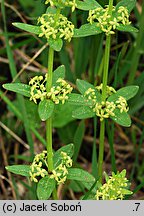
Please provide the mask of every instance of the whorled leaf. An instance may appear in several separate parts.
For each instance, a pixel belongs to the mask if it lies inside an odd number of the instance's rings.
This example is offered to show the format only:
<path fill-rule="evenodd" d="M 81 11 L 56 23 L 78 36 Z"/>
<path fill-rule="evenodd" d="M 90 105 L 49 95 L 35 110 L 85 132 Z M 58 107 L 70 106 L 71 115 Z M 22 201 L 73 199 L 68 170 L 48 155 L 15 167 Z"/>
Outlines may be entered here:
<path fill-rule="evenodd" d="M 32 96 L 30 94 L 31 87 L 28 85 L 20 83 L 6 83 L 8 84 L 3 84 L 3 88 L 7 89 L 7 90 L 15 92 L 27 97 L 28 97 Z"/>
<path fill-rule="evenodd" d="M 95 114 L 92 109 L 86 106 L 82 106 L 76 109 L 72 112 L 72 117 L 78 119 L 84 119 L 91 118 L 95 116 Z"/>
<path fill-rule="evenodd" d="M 97 26 L 97 23 L 94 23 L 92 24 L 89 23 L 87 24 L 82 25 L 79 29 L 74 29 L 74 36 L 72 37 L 84 37 L 88 36 L 95 35 L 102 33 L 102 29 L 101 31 L 100 27 Z"/>
<path fill-rule="evenodd" d="M 118 108 L 117 108 L 112 112 L 116 115 L 114 116 L 109 117 L 118 124 L 125 127 L 130 127 L 131 125 L 131 120 L 129 114 L 126 112 L 122 112 L 122 114 Z"/>
<path fill-rule="evenodd" d="M 24 176 L 29 177 L 30 175 L 30 170 L 31 170 L 29 165 L 13 165 L 11 166 L 7 166 L 5 167 L 7 171 L 8 170 L 9 172 L 13 172 L 12 173 Z"/>
<path fill-rule="evenodd" d="M 41 33 L 42 33 L 42 32 L 39 26 L 32 25 L 23 23 L 18 23 L 17 21 L 16 23 L 12 23 L 14 26 L 20 29 L 37 35 Z"/>
<path fill-rule="evenodd" d="M 120 25 L 116 27 L 117 30 L 127 32 L 137 33 L 138 31 L 139 30 L 131 25 L 127 25 L 119 24 Z"/>
<path fill-rule="evenodd" d="M 38 111 L 40 118 L 42 121 L 46 121 L 47 119 L 51 117 L 54 110 L 54 103 L 50 100 L 44 99 L 44 100 L 40 102 L 38 107 Z"/>
<path fill-rule="evenodd" d="M 76 0 L 77 6 L 77 8 L 83 10 L 87 10 L 85 11 L 95 9 L 99 7 L 102 7 L 97 1 L 93 0 L 84 0 L 82 1 Z"/>
<path fill-rule="evenodd" d="M 49 38 L 48 41 L 49 46 L 53 48 L 55 51 L 59 52 L 61 49 L 63 45 L 63 40 L 61 38 L 55 39 Z"/>
<path fill-rule="evenodd" d="M 93 103 L 89 100 L 88 100 L 84 97 L 82 96 L 84 95 L 73 93 L 72 92 L 69 96 L 68 101 L 67 102 L 72 105 L 83 106 L 91 106 L 92 104 Z"/>
<path fill-rule="evenodd" d="M 51 195 L 55 187 L 55 180 L 50 178 L 49 176 L 45 176 L 45 177 L 41 179 L 38 183 L 37 188 L 37 195 L 39 200 L 47 200 Z"/>
<path fill-rule="evenodd" d="M 95 178 L 89 173 L 86 171 L 82 169 L 76 168 L 71 168 L 67 170 L 69 171 L 68 172 L 67 179 L 71 180 L 75 180 L 85 182 L 89 182 L 89 183 L 93 182 L 93 183 L 95 182 Z"/>
<path fill-rule="evenodd" d="M 115 93 L 110 96 L 107 100 L 111 102 L 113 101 L 114 102 L 119 99 L 120 96 L 124 97 L 127 101 L 128 100 L 134 97 L 137 93 L 139 89 L 139 87 L 137 86 L 131 85 L 133 86 L 127 86 L 120 89 Z"/>
<path fill-rule="evenodd" d="M 53 86 L 57 85 L 56 81 L 60 78 L 64 79 L 65 77 L 65 67 L 66 66 L 62 65 L 60 66 L 53 72 L 53 76 L 52 81 Z"/>

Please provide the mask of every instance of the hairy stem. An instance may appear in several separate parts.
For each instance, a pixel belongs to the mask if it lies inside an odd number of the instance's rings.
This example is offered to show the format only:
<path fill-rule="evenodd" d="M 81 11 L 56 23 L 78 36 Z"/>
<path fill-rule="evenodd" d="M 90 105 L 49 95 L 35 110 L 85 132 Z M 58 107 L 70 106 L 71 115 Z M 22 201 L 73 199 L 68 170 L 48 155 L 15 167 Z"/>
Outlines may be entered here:
<path fill-rule="evenodd" d="M 103 80 L 102 97 L 102 101 L 106 101 L 107 92 L 106 91 L 108 79 L 109 62 L 110 56 L 111 37 L 109 34 L 108 36 L 106 36 L 105 54 L 104 57 L 104 63 Z M 105 129 L 105 120 L 103 120 L 100 125 L 100 139 L 99 154 L 98 165 L 98 169 L 99 181 L 102 182 L 102 177 L 103 165 L 104 149 L 104 145 Z M 113 0 L 109 0 L 109 14 L 112 14 L 113 2 Z"/>

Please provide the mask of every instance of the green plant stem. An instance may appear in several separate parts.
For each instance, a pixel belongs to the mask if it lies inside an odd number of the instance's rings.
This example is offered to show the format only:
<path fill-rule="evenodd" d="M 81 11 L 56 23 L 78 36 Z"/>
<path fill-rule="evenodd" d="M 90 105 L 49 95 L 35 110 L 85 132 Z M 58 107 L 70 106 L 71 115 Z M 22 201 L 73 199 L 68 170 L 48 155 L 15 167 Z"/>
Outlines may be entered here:
<path fill-rule="evenodd" d="M 106 38 L 105 52 L 104 59 L 104 65 L 103 80 L 102 97 L 102 101 L 106 101 L 107 92 L 106 92 L 108 77 L 109 64 L 110 54 L 111 39 L 111 35 L 110 35 L 106 36 Z M 105 128 L 105 120 L 103 120 L 100 125 L 100 137 L 99 152 L 98 167 L 98 171 L 99 181 L 102 182 L 102 177 L 103 165 L 104 149 L 104 144 Z M 112 14 L 113 2 L 113 0 L 109 0 L 109 14 Z"/>
<path fill-rule="evenodd" d="M 53 168 L 53 157 L 52 140 L 52 118 L 50 117 L 46 122 L 46 134 L 47 150 L 47 156 L 48 168 L 49 172 L 52 172 Z M 47 92 L 49 92 L 52 86 L 52 77 L 53 67 L 54 51 L 51 47 L 49 47 L 48 64 L 47 82 L 46 89 L 47 87 Z"/>
<path fill-rule="evenodd" d="M 48 168 L 48 172 L 51 173 L 53 169 L 53 156 L 52 139 L 52 117 L 48 118 L 50 119 L 47 119 L 46 124 L 46 134 L 47 150 L 47 156 Z M 54 56 L 54 52 L 53 48 L 49 47 L 48 62 L 48 68 L 47 79 L 47 83 L 46 87 L 48 93 L 49 92 L 52 86 L 53 66 Z M 53 199 L 56 200 L 57 198 L 57 194 L 56 187 L 53 192 Z"/>

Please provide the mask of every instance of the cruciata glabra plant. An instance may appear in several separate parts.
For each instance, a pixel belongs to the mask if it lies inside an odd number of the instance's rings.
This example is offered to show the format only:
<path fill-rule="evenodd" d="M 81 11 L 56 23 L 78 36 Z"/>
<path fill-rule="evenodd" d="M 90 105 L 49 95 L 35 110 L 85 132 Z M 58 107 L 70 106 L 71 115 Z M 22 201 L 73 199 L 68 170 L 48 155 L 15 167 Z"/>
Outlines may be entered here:
<path fill-rule="evenodd" d="M 135 5 L 136 0 L 131 0 L 128 2 L 125 0 L 120 1 L 115 7 L 113 4 L 113 0 L 109 0 L 109 5 L 103 8 L 99 3 L 94 0 L 89 0 L 81 1 L 73 0 L 69 1 L 65 0 L 46 0 L 45 3 L 48 7 L 45 14 L 38 18 L 38 25 L 36 26 L 20 23 L 14 23 L 13 25 L 23 30 L 36 34 L 40 37 L 45 37 L 49 45 L 48 62 L 48 73 L 44 76 L 36 76 L 31 79 L 28 85 L 19 83 L 5 84 L 3 88 L 22 94 L 38 105 L 38 112 L 42 121 L 46 121 L 46 135 L 47 149 L 41 153 L 36 155 L 31 165 L 18 165 L 8 166 L 7 169 L 14 173 L 30 177 L 30 180 L 37 183 L 37 195 L 39 199 L 48 199 L 52 193 L 53 199 L 57 199 L 57 185 L 63 184 L 68 180 L 73 180 L 82 181 L 83 184 L 89 191 L 90 198 L 98 200 L 103 199 L 120 200 L 125 198 L 125 195 L 129 195 L 133 193 L 129 190 L 129 184 L 126 175 L 126 169 L 121 172 L 113 173 L 110 177 L 105 173 L 106 183 L 102 185 L 103 163 L 105 128 L 105 120 L 109 118 L 122 126 L 128 127 L 132 124 L 128 113 L 129 109 L 127 101 L 136 95 L 139 86 L 129 86 L 116 90 L 112 86 L 108 86 L 108 77 L 111 41 L 111 36 L 114 35 L 116 30 L 131 32 L 137 32 L 137 29 L 132 26 L 129 17 L 131 11 Z M 81 169 L 72 167 L 73 163 L 72 158 L 74 150 L 73 144 L 67 145 L 54 152 L 52 146 L 52 118 L 56 106 L 60 104 L 65 105 L 66 103 L 70 105 L 76 105 L 71 115 L 76 119 L 83 119 L 97 117 L 100 119 L 99 160 L 98 158 L 98 179 L 96 179 L 89 173 Z M 73 88 L 68 82 L 64 80 L 65 74 L 65 68 L 62 64 L 53 72 L 54 51 L 60 52 L 64 41 L 70 42 L 73 37 L 84 37 L 98 34 L 105 34 L 106 38 L 105 47 L 103 73 L 103 78 L 102 82 L 99 86 L 95 86 L 83 80 L 77 80 L 76 84 L 80 94 L 76 93 L 72 93 Z M 83 25 L 78 30 L 63 14 L 64 7 L 70 7 L 72 12 L 77 9 L 90 11 L 87 19 L 88 23 Z"/>

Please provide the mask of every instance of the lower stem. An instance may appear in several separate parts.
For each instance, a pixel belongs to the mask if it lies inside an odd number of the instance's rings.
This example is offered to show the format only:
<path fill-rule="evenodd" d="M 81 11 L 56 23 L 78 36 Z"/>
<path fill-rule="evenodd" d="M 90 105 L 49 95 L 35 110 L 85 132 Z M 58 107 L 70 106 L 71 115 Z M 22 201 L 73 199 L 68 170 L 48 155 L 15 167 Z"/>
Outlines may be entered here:
<path fill-rule="evenodd" d="M 49 118 L 46 122 L 46 134 L 47 150 L 47 155 L 48 169 L 49 173 L 51 173 L 53 169 L 53 156 L 52 141 L 52 118 Z"/>
<path fill-rule="evenodd" d="M 46 134 L 47 150 L 47 158 L 48 168 L 48 172 L 50 173 L 52 172 L 54 167 L 53 166 L 53 155 L 52 138 L 52 120 L 51 116 L 48 120 L 47 118 L 46 125 Z M 52 86 L 53 64 L 54 54 L 54 50 L 50 47 L 49 47 L 48 64 L 47 82 L 46 89 L 47 87 L 47 92 L 49 92 Z M 53 199 L 55 200 L 59 199 L 57 198 L 57 194 L 56 187 L 53 191 L 52 196 L 53 194 Z"/>
<path fill-rule="evenodd" d="M 98 167 L 98 171 L 99 181 L 102 182 L 102 178 L 103 164 L 104 150 L 104 142 L 105 128 L 105 120 L 103 120 L 100 125 L 100 141 L 99 152 Z"/>
<path fill-rule="evenodd" d="M 111 37 L 109 34 L 107 37 L 106 35 L 106 44 L 105 48 L 104 63 L 103 81 L 102 94 L 102 101 L 104 102 L 106 101 L 107 93 L 107 87 L 108 75 L 109 65 L 110 53 Z M 104 150 L 105 131 L 105 120 L 103 120 L 100 125 L 100 138 L 99 151 L 98 168 L 99 181 L 102 182 L 102 176 L 103 166 Z"/>

